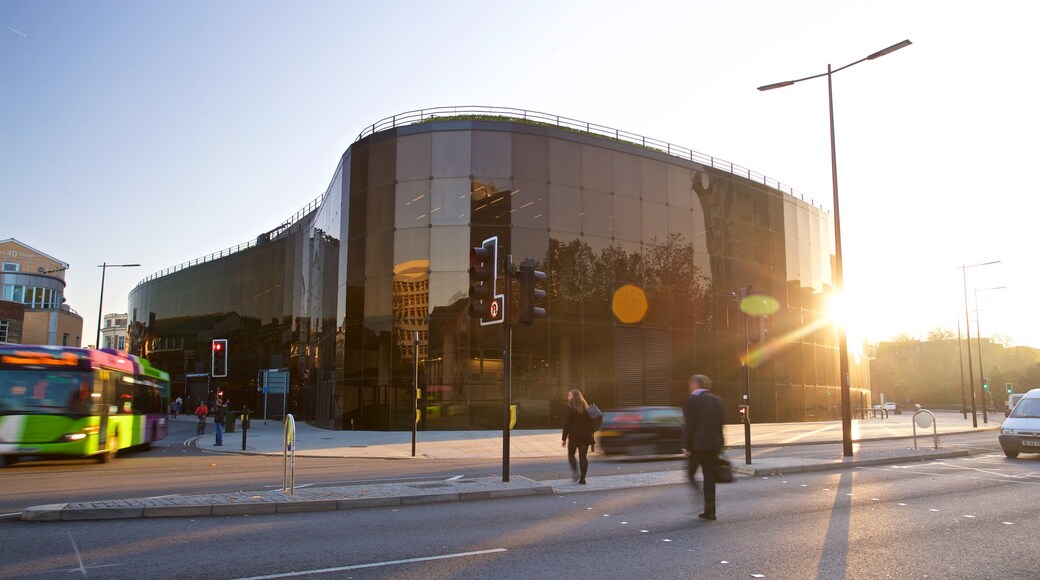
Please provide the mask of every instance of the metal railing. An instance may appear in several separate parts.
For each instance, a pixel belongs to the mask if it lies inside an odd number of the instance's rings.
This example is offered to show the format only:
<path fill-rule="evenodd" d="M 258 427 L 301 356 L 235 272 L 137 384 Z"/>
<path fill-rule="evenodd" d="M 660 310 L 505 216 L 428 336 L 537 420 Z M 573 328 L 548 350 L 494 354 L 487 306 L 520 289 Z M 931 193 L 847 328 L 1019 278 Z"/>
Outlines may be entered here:
<path fill-rule="evenodd" d="M 320 195 L 294 214 L 279 226 L 259 236 L 257 240 L 246 242 L 212 253 L 208 255 L 173 266 L 152 274 L 138 282 L 137 286 L 184 269 L 228 256 L 238 252 L 258 245 L 259 239 L 274 240 L 282 235 L 292 231 L 302 218 L 319 207 L 328 192 Z"/>
<path fill-rule="evenodd" d="M 824 207 L 805 194 L 776 180 L 739 165 L 687 148 L 627 131 L 562 116 L 516 108 L 472 105 L 428 108 L 410 111 L 387 117 L 365 128 L 358 136 L 355 142 L 380 131 L 414 124 L 440 121 L 461 120 L 477 120 L 517 122 L 535 125 L 545 125 L 616 140 L 698 163 L 736 175 L 788 194 L 825 211 Z"/>

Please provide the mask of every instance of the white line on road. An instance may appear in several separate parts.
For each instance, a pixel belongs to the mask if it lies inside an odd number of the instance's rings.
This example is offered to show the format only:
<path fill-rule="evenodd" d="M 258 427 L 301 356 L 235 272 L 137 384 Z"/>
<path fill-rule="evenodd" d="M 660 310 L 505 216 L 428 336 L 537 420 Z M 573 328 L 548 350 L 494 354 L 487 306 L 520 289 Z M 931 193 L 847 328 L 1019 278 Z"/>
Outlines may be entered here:
<path fill-rule="evenodd" d="M 413 476 L 411 477 L 384 478 L 351 480 L 316 482 L 307 485 L 318 486 L 329 486 L 338 485 L 353 486 L 357 485 L 400 482 L 406 483 L 410 482 L 431 481 L 440 481 L 442 476 Z M 278 488 L 283 487 L 280 485 L 265 485 L 264 488 Z"/>
<path fill-rule="evenodd" d="M 782 441 L 780 442 L 786 444 L 795 442 L 799 440 L 825 431 L 831 430 L 835 427 L 832 424 L 831 426 L 827 426 L 805 433 L 799 435 Z"/>
<path fill-rule="evenodd" d="M 451 477 L 444 481 L 455 481 L 460 479 L 465 476 L 462 475 L 456 475 Z"/>
<path fill-rule="evenodd" d="M 464 557 L 504 552 L 508 549 L 500 548 L 467 552 L 389 561 L 311 570 L 241 578 L 236 580 L 261 580 L 299 576 L 314 574 L 331 573 L 343 571 L 403 564 L 445 559 Z"/>
<path fill-rule="evenodd" d="M 0 514 L 0 518 L 5 518 L 15 516 L 20 516 L 22 512 L 13 512 L 15 513 Z"/>

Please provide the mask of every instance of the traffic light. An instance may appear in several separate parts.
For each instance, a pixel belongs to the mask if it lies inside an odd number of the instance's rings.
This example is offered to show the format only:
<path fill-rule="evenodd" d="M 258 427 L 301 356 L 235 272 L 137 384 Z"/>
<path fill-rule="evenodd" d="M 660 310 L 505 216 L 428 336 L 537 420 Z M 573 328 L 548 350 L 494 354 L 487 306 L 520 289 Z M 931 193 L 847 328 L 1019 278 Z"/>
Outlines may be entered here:
<path fill-rule="evenodd" d="M 983 383 L 983 389 L 985 390 L 989 390 L 989 378 L 985 377 L 984 376 Z"/>
<path fill-rule="evenodd" d="M 748 414 L 749 406 L 743 404 L 738 406 L 738 411 L 739 415 L 740 423 L 744 424 L 748 423 Z"/>
<path fill-rule="evenodd" d="M 1009 395 L 1014 393 L 1013 383 L 1009 382 L 1005 384 L 1007 394 L 1009 394 Z"/>
<path fill-rule="evenodd" d="M 501 305 L 496 302 L 497 254 L 498 240 L 496 236 L 484 240 L 481 246 L 471 248 L 470 254 L 469 281 L 469 318 L 480 318 L 482 325 L 487 320 L 497 320 L 501 318 Z"/>
<path fill-rule="evenodd" d="M 535 320 L 546 316 L 546 310 L 536 304 L 547 296 L 545 290 L 537 286 L 539 282 L 544 282 L 547 278 L 546 273 L 535 269 L 535 260 L 527 259 L 521 263 L 519 272 L 520 300 L 519 323 L 525 325 L 531 325 Z"/>
<path fill-rule="evenodd" d="M 228 339 L 213 339 L 212 344 L 211 373 L 213 377 L 226 377 L 228 369 L 228 354 L 227 350 L 228 343 Z"/>

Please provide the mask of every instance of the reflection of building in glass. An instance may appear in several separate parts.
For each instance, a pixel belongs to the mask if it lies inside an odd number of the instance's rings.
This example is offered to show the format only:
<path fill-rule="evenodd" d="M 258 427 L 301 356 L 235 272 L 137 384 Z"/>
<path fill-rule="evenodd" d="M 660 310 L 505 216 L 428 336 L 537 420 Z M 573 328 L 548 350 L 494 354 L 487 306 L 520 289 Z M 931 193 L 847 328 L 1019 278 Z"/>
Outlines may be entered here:
<path fill-rule="evenodd" d="M 223 386 L 239 400 L 254 405 L 258 369 L 290 369 L 289 411 L 322 427 L 351 429 L 410 429 L 415 337 L 419 333 L 419 378 L 424 429 L 497 428 L 502 424 L 503 326 L 483 326 L 467 317 L 468 249 L 491 235 L 499 237 L 498 293 L 513 296 L 500 269 L 505 255 L 517 263 L 531 257 L 548 275 L 547 318 L 512 331 L 511 388 L 521 428 L 558 426 L 566 390 L 578 387 L 603 408 L 649 404 L 678 405 L 685 398 L 687 377 L 697 372 L 712 376 L 734 422 L 743 393 L 744 319 L 732 295 L 749 284 L 781 305 L 763 324 L 767 338 L 750 346 L 751 417 L 754 422 L 834 419 L 840 416 L 836 335 L 823 311 L 833 289 L 832 217 L 790 190 L 745 169 L 669 144 L 606 128 L 513 109 L 462 115 L 453 109 L 401 116 L 372 126 L 344 153 L 327 191 L 302 211 L 252 242 L 142 280 L 130 295 L 131 349 L 156 359 L 175 377 L 206 371 L 209 338 L 228 337 L 230 374 Z M 869 402 L 866 367 L 853 364 L 853 405 Z"/>
<path fill-rule="evenodd" d="M 425 260 L 414 260 L 394 266 L 393 306 L 395 342 L 405 359 L 413 359 L 415 333 L 418 333 L 418 355 L 420 360 L 426 359 L 428 350 L 429 294 L 429 262 Z"/>

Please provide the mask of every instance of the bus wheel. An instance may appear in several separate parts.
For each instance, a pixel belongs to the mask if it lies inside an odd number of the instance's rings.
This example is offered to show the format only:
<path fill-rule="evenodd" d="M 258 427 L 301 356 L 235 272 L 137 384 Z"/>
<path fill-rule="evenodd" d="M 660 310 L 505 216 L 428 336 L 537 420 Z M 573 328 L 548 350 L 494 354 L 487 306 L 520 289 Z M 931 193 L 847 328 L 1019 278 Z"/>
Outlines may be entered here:
<path fill-rule="evenodd" d="M 12 466 L 17 462 L 17 456 L 13 455 L 4 455 L 0 457 L 0 463 L 3 467 L 7 467 Z"/>
<path fill-rule="evenodd" d="M 99 455 L 99 462 L 104 463 L 109 463 L 114 459 L 117 452 L 119 444 L 118 441 L 118 429 L 107 439 L 106 446 L 106 450 Z"/>

